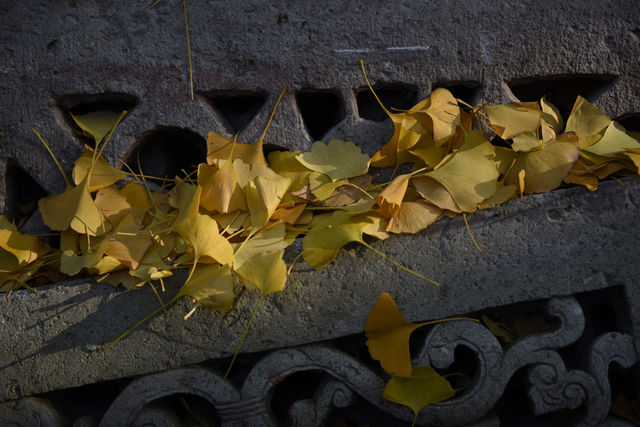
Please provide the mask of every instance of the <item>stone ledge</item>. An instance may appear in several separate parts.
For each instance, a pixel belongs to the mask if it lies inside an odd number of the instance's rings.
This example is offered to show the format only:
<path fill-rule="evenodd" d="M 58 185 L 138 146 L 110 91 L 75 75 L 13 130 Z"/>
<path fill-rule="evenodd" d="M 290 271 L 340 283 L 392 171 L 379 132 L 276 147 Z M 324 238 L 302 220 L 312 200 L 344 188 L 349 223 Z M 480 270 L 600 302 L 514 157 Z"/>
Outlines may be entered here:
<path fill-rule="evenodd" d="M 637 279 L 640 275 L 640 230 L 637 226 L 640 180 L 628 177 L 623 184 L 607 181 L 593 194 L 582 188 L 571 188 L 514 200 L 496 209 L 479 212 L 468 217 L 472 231 L 485 253 L 478 253 L 467 234 L 462 218 L 444 219 L 418 235 L 395 236 L 374 246 L 403 264 L 443 283 L 438 289 L 398 269 L 361 246 L 348 246 L 328 268 L 317 272 L 302 263 L 296 264 L 285 291 L 267 298 L 259 310 L 242 352 L 254 352 L 321 341 L 361 332 L 370 311 L 381 291 L 390 292 L 407 318 L 414 321 L 440 318 L 509 304 L 566 295 L 613 286 L 625 286 L 637 349 L 640 326 Z M 201 309 L 185 322 L 182 317 L 192 306 L 184 300 L 106 351 L 95 351 L 99 346 L 109 342 L 158 306 L 150 289 L 129 292 L 88 281 L 79 281 L 43 287 L 37 295 L 27 291 L 14 292 L 10 301 L 0 299 L 0 401 L 101 381 L 175 368 L 231 355 L 258 297 L 256 293 L 241 292 L 231 313 L 216 313 Z"/>

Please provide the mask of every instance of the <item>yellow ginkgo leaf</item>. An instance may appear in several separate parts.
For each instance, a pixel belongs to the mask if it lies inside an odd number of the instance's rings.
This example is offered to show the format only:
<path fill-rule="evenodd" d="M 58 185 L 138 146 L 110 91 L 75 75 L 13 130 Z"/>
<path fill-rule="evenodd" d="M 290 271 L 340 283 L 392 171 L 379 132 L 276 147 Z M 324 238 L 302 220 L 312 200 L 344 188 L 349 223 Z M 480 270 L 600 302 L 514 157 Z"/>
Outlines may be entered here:
<path fill-rule="evenodd" d="M 219 232 L 218 225 L 214 219 L 207 215 L 197 214 L 188 217 L 174 225 L 174 230 L 194 249 L 194 263 L 207 261 L 209 262 L 213 261 L 222 264 L 231 264 L 233 260 L 233 249 L 231 245 Z"/>
<path fill-rule="evenodd" d="M 278 179 L 271 179 L 259 176 L 248 183 L 246 190 L 247 204 L 251 219 L 252 228 L 256 231 L 265 224 L 274 213 L 288 188 L 290 183 L 289 179 L 282 177 Z"/>
<path fill-rule="evenodd" d="M 417 176 L 412 179 L 412 183 L 418 194 L 430 203 L 441 209 L 453 212 L 460 213 L 461 209 L 451 195 L 451 193 L 440 183 L 431 177 L 422 175 L 424 176 Z"/>
<path fill-rule="evenodd" d="M 334 182 L 329 176 L 322 173 L 315 172 L 311 172 L 308 177 L 309 183 L 309 190 L 317 201 L 324 201 L 330 197 L 338 187 L 348 184 L 348 179 L 342 179 Z"/>
<path fill-rule="evenodd" d="M 98 145 L 103 139 L 127 113 L 127 111 L 118 112 L 109 110 L 100 110 L 91 112 L 85 114 L 71 115 L 76 124 L 89 136 L 94 138 Z"/>
<path fill-rule="evenodd" d="M 432 121 L 433 138 L 436 148 L 442 145 L 446 142 L 455 134 L 457 127 L 460 123 L 460 109 L 456 99 L 449 90 L 442 88 L 437 88 L 430 93 L 427 106 L 424 110 L 424 113 L 429 116 Z M 415 114 L 419 121 L 420 114 Z"/>
<path fill-rule="evenodd" d="M 309 169 L 327 175 L 334 181 L 358 176 L 366 174 L 368 170 L 370 160 L 367 154 L 362 153 L 361 149 L 352 142 L 339 140 L 330 140 L 328 144 L 318 141 L 312 144 L 311 151 L 299 154 L 295 157 L 300 163 Z"/>
<path fill-rule="evenodd" d="M 424 367 L 417 367 L 413 369 L 411 376 L 407 377 L 392 377 L 387 384 L 383 393 L 383 397 L 388 400 L 408 407 L 413 411 L 414 415 L 413 425 L 415 425 L 420 411 L 428 405 L 446 400 L 454 396 L 455 392 L 448 381 L 440 375 L 431 367 L 426 366 Z"/>
<path fill-rule="evenodd" d="M 558 109 L 546 99 L 545 95 L 540 101 L 542 111 L 541 124 L 541 132 L 543 141 L 553 140 L 562 129 L 564 123 L 561 115 Z"/>
<path fill-rule="evenodd" d="M 497 187 L 497 181 L 499 174 L 494 160 L 495 149 L 477 130 L 468 133 L 462 146 L 450 159 L 433 171 L 426 173 L 426 175 L 438 181 L 447 189 L 462 211 L 467 212 L 473 212 L 478 204 L 495 194 Z"/>
<path fill-rule="evenodd" d="M 266 252 L 285 249 L 289 245 L 285 240 L 286 232 L 284 223 L 280 223 L 272 227 L 258 233 L 245 242 L 236 244 L 236 251 L 234 257 L 234 268 L 238 267 L 247 262 L 251 263 L 254 257 L 261 253 Z"/>
<path fill-rule="evenodd" d="M 575 102 L 572 110 L 566 124 L 565 132 L 573 132 L 581 139 L 598 133 L 607 127 L 611 122 L 611 118 L 600 109 L 591 104 L 581 96 L 578 96 Z"/>
<path fill-rule="evenodd" d="M 618 122 L 612 121 L 607 127 L 601 138 L 595 143 L 583 148 L 583 150 L 604 157 L 616 157 L 617 155 L 633 149 L 640 149 L 640 142 L 628 135 L 623 127 Z"/>
<path fill-rule="evenodd" d="M 35 236 L 27 235 L 18 232 L 15 226 L 8 221 L 3 215 L 0 215 L 0 248 L 7 252 L 1 257 L 3 262 L 0 262 L 0 271 L 13 271 L 6 268 L 16 263 L 15 268 L 16 270 L 25 266 L 35 261 L 45 250 L 44 244 Z M 10 257 L 6 257 L 6 253 L 11 255 L 15 258 L 15 261 L 11 261 Z"/>
<path fill-rule="evenodd" d="M 519 185 L 519 172 L 524 170 L 524 192 L 531 194 L 549 191 L 558 187 L 569 172 L 580 154 L 576 135 L 566 133 L 543 145 L 542 149 L 525 153 L 518 153 L 516 160 L 506 177 L 504 181 L 506 185 Z"/>
<path fill-rule="evenodd" d="M 134 216 L 141 217 L 146 211 L 146 209 L 135 208 L 128 202 L 126 197 L 114 186 L 110 186 L 99 190 L 95 196 L 95 204 L 100 210 L 102 214 L 111 224 L 116 225 L 128 214 L 133 214 Z"/>
<path fill-rule="evenodd" d="M 85 179 L 91 170 L 91 177 L 88 186 L 89 192 L 93 192 L 103 188 L 111 186 L 128 175 L 126 172 L 113 167 L 100 155 L 97 156 L 95 163 L 93 163 L 94 152 L 90 148 L 86 147 L 84 153 L 75 161 L 72 176 L 74 183 L 77 185 Z"/>
<path fill-rule="evenodd" d="M 385 231 L 396 233 L 410 233 L 414 234 L 426 228 L 438 220 L 442 215 L 442 209 L 424 201 L 417 201 L 413 202 L 403 202 L 396 214 L 390 219 Z"/>
<path fill-rule="evenodd" d="M 164 262 L 162 258 L 162 250 L 155 246 L 153 246 L 146 252 L 137 269 L 130 270 L 130 274 L 146 282 L 163 279 L 172 275 L 171 267 Z"/>
<path fill-rule="evenodd" d="M 510 139 L 517 135 L 526 132 L 533 132 L 537 130 L 540 125 L 542 114 L 540 107 L 537 102 L 515 102 L 510 104 L 492 105 L 484 107 L 487 115 L 496 133 L 504 139 Z"/>
<path fill-rule="evenodd" d="M 148 248 L 152 245 L 152 241 L 148 232 L 144 232 L 142 228 L 137 222 L 132 214 L 127 214 L 115 228 L 108 238 L 109 243 L 105 253 L 127 266 L 134 269 L 138 268 L 139 264 Z"/>
<path fill-rule="evenodd" d="M 60 271 L 65 274 L 72 276 L 78 274 L 81 270 L 94 268 L 104 255 L 105 250 L 108 246 L 108 242 L 105 238 L 102 243 L 92 250 L 77 254 L 70 250 L 63 251 L 60 258 Z"/>
<path fill-rule="evenodd" d="M 411 360 L 409 348 L 409 342 L 412 332 L 423 325 L 412 323 L 404 319 L 392 297 L 387 293 L 383 291 L 370 313 L 364 329 L 367 340 L 366 344 L 373 359 L 378 360 L 385 371 L 392 375 L 403 376 L 411 376 Z"/>
<path fill-rule="evenodd" d="M 151 206 L 149 199 L 147 191 L 143 185 L 134 181 L 129 182 L 120 189 L 120 193 L 126 198 L 127 203 L 136 208 L 143 209 L 147 209 Z"/>
<path fill-rule="evenodd" d="M 286 266 L 282 258 L 284 250 L 271 250 L 269 251 L 255 253 L 252 257 L 251 262 L 244 262 L 239 265 L 234 264 L 234 270 L 243 281 L 246 286 L 251 289 L 257 289 L 265 296 L 284 289 L 287 277 L 287 271 Z"/>
<path fill-rule="evenodd" d="M 315 269 L 321 269 L 330 263 L 336 256 L 342 247 L 351 242 L 362 242 L 363 231 L 371 221 L 368 217 L 354 216 L 344 211 L 337 211 L 319 218 L 315 222 L 302 240 L 302 244 L 303 248 L 302 255 L 304 259 L 309 265 Z"/>
<path fill-rule="evenodd" d="M 38 205 L 44 223 L 52 230 L 61 231 L 71 228 L 79 233 L 94 236 L 103 234 L 110 228 L 109 224 L 104 222 L 101 213 L 92 198 L 88 189 L 86 177 L 80 184 L 75 187 L 69 188 L 62 193 L 44 198 L 39 200 Z"/>
<path fill-rule="evenodd" d="M 256 164 L 266 164 L 263 149 L 262 139 L 251 144 L 239 143 L 214 132 L 209 132 L 207 139 L 207 163 L 211 165 L 217 160 L 231 160 L 240 159 L 249 165 Z"/>
<path fill-rule="evenodd" d="M 233 280 L 230 267 L 226 265 L 222 266 L 212 265 L 198 265 L 195 269 L 189 280 L 185 282 L 177 294 L 176 299 L 180 297 L 187 296 L 194 298 L 197 302 L 205 307 L 221 311 L 229 311 L 233 306 L 234 295 L 233 288 Z"/>
<path fill-rule="evenodd" d="M 513 143 L 511 147 L 513 151 L 520 152 L 528 152 L 536 149 L 540 147 L 542 141 L 538 139 L 536 132 L 525 132 L 520 134 L 513 137 Z"/>
<path fill-rule="evenodd" d="M 246 210 L 246 197 L 239 185 L 236 177 L 232 162 L 225 161 L 223 165 L 218 169 L 206 164 L 200 164 L 198 168 L 198 183 L 202 188 L 200 203 L 204 208 L 210 211 L 217 211 L 221 213 L 227 213 L 238 210 Z"/>
<path fill-rule="evenodd" d="M 294 191 L 298 190 L 307 184 L 309 175 L 311 171 L 299 162 L 296 157 L 302 152 L 298 151 L 294 151 L 290 152 L 286 151 L 275 151 L 268 154 L 269 164 L 274 171 L 280 175 L 291 180 L 289 191 Z"/>
<path fill-rule="evenodd" d="M 399 210 L 407 190 L 409 181 L 412 175 L 410 174 L 406 174 L 395 177 L 376 198 L 376 202 L 380 208 L 381 215 L 387 217 L 394 217 Z"/>

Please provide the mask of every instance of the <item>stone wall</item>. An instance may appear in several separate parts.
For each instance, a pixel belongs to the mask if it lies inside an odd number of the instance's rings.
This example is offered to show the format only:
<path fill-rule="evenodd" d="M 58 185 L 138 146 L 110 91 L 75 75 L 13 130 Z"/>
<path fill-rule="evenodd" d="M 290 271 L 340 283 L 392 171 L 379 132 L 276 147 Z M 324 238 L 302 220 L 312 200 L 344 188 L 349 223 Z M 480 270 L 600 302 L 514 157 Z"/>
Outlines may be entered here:
<path fill-rule="evenodd" d="M 305 371 L 323 372 L 314 394 L 291 405 L 291 422 L 320 425 L 346 408 L 366 403 L 394 421 L 411 419 L 411 412 L 381 399 L 383 375 L 345 351 L 345 340 L 356 342 L 375 300 L 382 291 L 390 291 L 409 320 L 426 320 L 461 314 L 504 313 L 547 309 L 556 329 L 524 339 L 504 350 L 484 328 L 462 324 L 434 328 L 424 338 L 420 361 L 444 368 L 450 365 L 458 343 L 475 353 L 473 388 L 453 400 L 427 408 L 419 419 L 426 424 L 511 423 L 504 401 L 520 377 L 533 421 L 565 408 L 576 423 L 597 424 L 607 418 L 612 395 L 629 386 L 638 397 L 637 361 L 640 350 L 639 232 L 637 221 L 640 186 L 636 178 L 603 184 L 595 194 L 576 187 L 511 201 L 503 207 L 470 215 L 470 224 L 486 253 L 478 254 L 460 219 L 441 221 L 417 236 L 398 236 L 375 245 L 396 260 L 444 284 L 436 289 L 382 262 L 372 252 L 348 247 L 328 269 L 318 272 L 301 265 L 295 268 L 285 292 L 265 300 L 244 346 L 244 368 L 229 382 L 218 373 L 233 351 L 258 296 L 244 291 L 232 312 L 224 314 L 198 310 L 187 322 L 181 318 L 192 307 L 186 300 L 107 351 L 96 351 L 157 306 L 151 291 L 127 292 L 86 281 L 48 286 L 36 295 L 23 290 L 0 302 L 0 416 L 3 421 L 43 425 L 102 421 L 102 425 L 144 424 L 145 420 L 179 426 L 175 413 L 162 406 L 168 395 L 196 395 L 215 408 L 219 421 L 233 425 L 281 424 L 271 400 L 277 379 Z M 182 2 L 171 0 L 157 4 L 66 0 L 0 3 L 0 94 L 0 156 L 2 207 L 10 216 L 31 199 L 64 189 L 64 180 L 30 128 L 38 129 L 69 172 L 85 141 L 74 132 L 68 113 L 101 108 L 131 108 L 104 154 L 114 164 L 139 152 L 144 169 L 163 176 L 204 158 L 206 133 L 211 130 L 246 141 L 256 140 L 282 87 L 289 88 L 264 142 L 288 149 L 308 149 L 314 139 L 351 139 L 373 154 L 393 132 L 367 90 L 358 64 L 361 57 L 384 102 L 406 108 L 436 87 L 446 87 L 470 103 L 482 103 L 502 93 L 501 101 L 538 99 L 545 94 L 566 114 L 579 93 L 627 126 L 640 131 L 640 12 L 635 1 L 582 2 L 432 1 L 380 2 L 188 2 L 195 97 L 191 101 Z M 117 381 L 106 408 L 87 415 L 63 406 L 65 390 L 105 381 Z M 609 361 L 617 361 L 613 378 L 626 378 L 618 384 L 607 381 Z"/>

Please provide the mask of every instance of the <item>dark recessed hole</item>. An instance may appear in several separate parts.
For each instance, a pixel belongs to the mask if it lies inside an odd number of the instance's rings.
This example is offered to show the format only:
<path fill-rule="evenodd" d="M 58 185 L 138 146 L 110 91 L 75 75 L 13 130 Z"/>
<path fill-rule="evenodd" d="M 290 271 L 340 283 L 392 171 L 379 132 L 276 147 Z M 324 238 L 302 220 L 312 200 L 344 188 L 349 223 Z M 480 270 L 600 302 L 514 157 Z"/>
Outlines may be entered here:
<path fill-rule="evenodd" d="M 635 113 L 630 113 L 624 114 L 616 118 L 616 122 L 617 121 L 628 131 L 636 132 L 640 132 L 640 112 Z"/>
<path fill-rule="evenodd" d="M 631 30 L 631 31 L 634 36 L 638 39 L 640 40 L 640 28 L 635 28 L 637 29 Z"/>
<path fill-rule="evenodd" d="M 296 100 L 300 112 L 308 132 L 313 139 L 319 140 L 331 129 L 341 122 L 344 118 L 346 114 L 339 94 L 333 91 L 304 90 L 296 93 Z"/>
<path fill-rule="evenodd" d="M 431 89 L 432 91 L 438 88 L 443 88 L 448 90 L 452 93 L 454 97 L 461 99 L 470 104 L 473 104 L 476 96 L 481 86 L 480 82 L 472 81 L 444 81 L 442 82 L 436 82 L 432 84 Z"/>
<path fill-rule="evenodd" d="M 32 176 L 23 169 L 14 161 L 10 159 L 7 163 L 6 178 L 6 211 L 8 218 L 19 225 L 22 219 L 28 218 L 37 208 L 37 201 L 47 195 L 46 191 L 32 178 Z"/>
<path fill-rule="evenodd" d="M 490 141 L 492 145 L 500 147 L 509 148 L 512 146 L 505 140 L 498 136 L 494 136 Z"/>
<path fill-rule="evenodd" d="M 212 92 L 201 93 L 210 104 L 225 120 L 225 126 L 230 133 L 234 134 L 243 129 L 256 115 L 265 103 L 267 96 L 266 92 L 233 91 L 212 91 Z"/>
<path fill-rule="evenodd" d="M 389 111 L 394 112 L 393 109 L 408 110 L 416 104 L 418 92 L 415 86 L 400 84 L 381 84 L 374 86 L 374 90 L 384 105 Z M 356 94 L 358 113 L 361 118 L 377 122 L 382 122 L 388 117 L 375 98 L 368 87 L 357 89 Z"/>
<path fill-rule="evenodd" d="M 155 130 L 143 133 L 138 139 L 133 150 L 126 160 L 128 166 L 136 172 L 151 176 L 172 178 L 177 175 L 182 176 L 195 170 L 198 164 L 206 161 L 206 142 L 200 135 L 188 130 L 169 127 L 160 127 Z"/>
<path fill-rule="evenodd" d="M 286 148 L 278 145 L 277 144 L 263 143 L 263 152 L 266 158 L 271 152 L 278 151 L 288 151 Z"/>
<path fill-rule="evenodd" d="M 557 107 L 565 119 L 569 114 L 578 95 L 583 97 L 590 101 L 595 97 L 607 89 L 615 80 L 617 76 L 606 74 L 580 74 L 578 75 L 559 75 L 543 77 L 530 77 L 514 79 L 507 83 L 514 95 L 521 101 L 539 101 L 542 97 L 546 95 L 548 100 Z"/>
<path fill-rule="evenodd" d="M 107 93 L 103 94 L 87 95 L 82 94 L 74 95 L 67 95 L 57 99 L 57 104 L 63 114 L 64 121 L 78 134 L 82 134 L 82 132 L 71 117 L 70 113 L 74 115 L 79 115 L 97 111 L 113 111 L 119 113 L 125 110 L 130 111 L 134 108 L 137 103 L 137 98 L 131 95 L 112 93 Z M 94 141 L 83 137 L 89 143 Z"/>
<path fill-rule="evenodd" d="M 271 408 L 275 417 L 282 422 L 286 421 L 288 412 L 295 401 L 312 398 L 324 377 L 323 373 L 320 371 L 309 370 L 295 373 L 286 377 L 274 387 L 271 402 Z"/>

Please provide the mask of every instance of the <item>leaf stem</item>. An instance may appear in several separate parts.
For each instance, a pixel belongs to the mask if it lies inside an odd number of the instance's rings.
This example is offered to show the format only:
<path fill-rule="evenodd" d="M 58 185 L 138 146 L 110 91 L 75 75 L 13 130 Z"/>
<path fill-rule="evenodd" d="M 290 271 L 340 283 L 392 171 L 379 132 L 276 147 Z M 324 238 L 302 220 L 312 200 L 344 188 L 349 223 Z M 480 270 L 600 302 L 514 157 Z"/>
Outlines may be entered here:
<path fill-rule="evenodd" d="M 117 338 L 111 342 L 99 348 L 98 350 L 106 350 L 114 345 L 130 333 L 149 320 L 164 310 L 170 305 L 177 301 L 180 295 L 177 295 L 171 299 L 168 303 L 158 308 L 141 320 L 134 325 Z"/>
<path fill-rule="evenodd" d="M 183 6 L 184 14 L 186 33 L 187 42 L 188 56 L 189 67 L 190 89 L 190 96 L 192 101 L 194 101 L 193 75 L 192 60 L 190 40 L 187 9 L 186 0 L 182 0 Z"/>
<path fill-rule="evenodd" d="M 256 313 L 262 302 L 264 298 L 264 294 L 261 293 L 260 297 L 253 311 L 240 340 L 234 354 L 229 366 L 224 376 L 225 380 L 227 378 L 234 364 L 243 343 L 249 330 Z"/>
<path fill-rule="evenodd" d="M 258 140 L 261 144 L 271 124 L 278 106 L 287 89 L 288 88 L 284 87 L 281 92 L 277 101 L 272 111 L 266 126 L 263 132 Z"/>
<path fill-rule="evenodd" d="M 436 286 L 440 286 L 440 283 L 430 279 L 406 267 L 392 259 L 388 257 L 388 256 L 367 243 L 363 240 L 358 241 L 358 242 L 393 264 L 405 271 L 430 283 Z"/>
<path fill-rule="evenodd" d="M 32 128 L 32 130 L 36 135 L 44 146 L 52 158 L 54 162 L 58 168 L 64 179 L 67 187 L 72 187 L 72 186 L 63 169 L 61 165 L 46 142 L 43 138 L 35 128 Z"/>
<path fill-rule="evenodd" d="M 467 231 L 475 246 L 480 253 L 483 253 L 483 251 L 479 246 L 475 238 L 474 237 L 473 233 L 472 233 L 467 220 L 466 213 L 463 212 L 462 214 Z"/>

